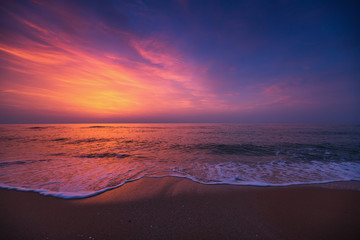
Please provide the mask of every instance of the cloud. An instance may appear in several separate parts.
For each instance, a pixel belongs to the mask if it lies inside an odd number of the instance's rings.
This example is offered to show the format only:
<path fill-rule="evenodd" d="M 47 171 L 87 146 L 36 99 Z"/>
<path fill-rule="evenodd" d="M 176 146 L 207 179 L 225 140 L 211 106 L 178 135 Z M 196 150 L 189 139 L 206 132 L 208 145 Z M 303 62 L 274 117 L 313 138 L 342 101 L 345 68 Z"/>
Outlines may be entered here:
<path fill-rule="evenodd" d="M 4 41 L 0 42 L 1 59 L 4 63 L 3 70 L 7 77 L 3 79 L 0 86 L 2 105 L 22 109 L 46 110 L 55 109 L 60 113 L 67 114 L 88 114 L 108 116 L 118 115 L 145 114 L 161 112 L 176 112 L 200 110 L 211 111 L 219 107 L 219 100 L 201 84 L 202 73 L 204 68 L 200 65 L 190 65 L 186 63 L 186 56 L 182 56 L 166 42 L 154 37 L 140 40 L 130 32 L 104 25 L 95 30 L 105 38 L 110 37 L 122 38 L 129 43 L 127 55 L 117 51 L 104 51 L 101 43 L 96 49 L 92 45 L 92 39 L 85 39 L 89 34 L 72 35 L 72 31 L 62 27 L 56 28 L 53 23 L 40 18 L 33 22 L 27 15 L 21 16 L 11 12 L 12 18 L 16 21 L 20 28 L 13 32 L 9 32 L 7 36 L 12 36 L 16 41 L 10 42 Z M 81 16 L 71 16 L 67 13 L 67 19 L 77 19 Z"/>
<path fill-rule="evenodd" d="M 130 117 L 144 119 L 152 116 L 156 119 L 172 115 L 172 120 L 184 116 L 194 119 L 209 115 L 216 119 L 249 119 L 253 116 L 269 116 L 273 114 L 298 113 L 300 109 L 319 109 L 319 114 L 322 109 L 334 110 L 334 106 L 357 106 L 359 101 L 354 57 L 348 57 L 347 49 L 342 53 L 338 48 L 316 47 L 300 45 L 298 35 L 286 35 L 289 26 L 282 20 L 287 18 L 281 14 L 274 19 L 261 18 L 261 22 L 253 21 L 259 18 L 252 15 L 252 8 L 215 3 L 208 5 L 186 1 L 170 1 L 160 5 L 139 1 L 106 1 L 101 3 L 94 1 L 51 1 L 34 0 L 30 1 L 3 1 L 0 5 L 0 32 L 0 109 L 3 113 L 16 111 L 28 114 L 33 112 L 43 116 L 51 113 L 78 119 L 82 116 L 100 118 Z M 318 33 L 310 34 L 302 29 L 290 29 L 306 38 L 310 36 L 316 38 Z M 272 32 L 262 31 L 262 23 L 266 21 L 270 28 L 279 26 L 278 32 Z M 264 8 L 266 15 L 275 15 Z"/>

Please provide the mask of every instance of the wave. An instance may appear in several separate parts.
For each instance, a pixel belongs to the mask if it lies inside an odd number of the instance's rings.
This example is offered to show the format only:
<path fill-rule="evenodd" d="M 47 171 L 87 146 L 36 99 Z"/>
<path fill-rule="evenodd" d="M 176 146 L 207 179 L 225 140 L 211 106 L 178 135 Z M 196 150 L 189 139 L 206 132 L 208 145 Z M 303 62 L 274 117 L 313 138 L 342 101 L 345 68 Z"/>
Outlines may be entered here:
<path fill-rule="evenodd" d="M 229 162 L 212 164 L 196 163 L 192 165 L 181 168 L 177 166 L 172 168 L 161 168 L 157 164 L 151 165 L 141 164 L 131 165 L 133 161 L 121 163 L 122 168 L 110 172 L 105 169 L 99 168 L 92 171 L 90 169 L 80 175 L 75 169 L 75 173 L 69 170 L 63 171 L 64 177 L 53 179 L 52 182 L 39 182 L 35 184 L 26 186 L 13 183 L 3 184 L 0 187 L 4 188 L 38 192 L 44 195 L 51 195 L 57 197 L 69 199 L 90 197 L 121 186 L 127 183 L 148 177 L 179 177 L 186 178 L 198 183 L 211 185 L 218 184 L 223 184 L 245 186 L 287 186 L 303 184 L 314 184 L 335 182 L 342 181 L 360 181 L 360 165 L 354 162 L 330 163 L 314 161 L 307 163 L 292 163 L 279 161 L 275 161 L 267 163 L 260 163 L 256 165 L 251 165 Z M 106 158 L 108 155 L 101 156 L 92 156 Z M 41 175 L 36 176 L 37 180 Z M 73 176 L 73 178 L 68 178 L 68 176 Z M 88 163 L 79 163 L 81 165 Z"/>
<path fill-rule="evenodd" d="M 360 180 L 360 136 L 350 132 L 360 133 L 359 127 L 349 126 L 339 127 L 335 126 L 291 125 L 237 125 L 217 124 L 209 125 L 175 124 L 108 124 L 93 123 L 84 125 L 40 125 L 8 126 L 0 137 L 2 149 L 0 157 L 0 185 L 13 188 L 17 187 L 40 192 L 50 195 L 67 198 L 87 197 L 144 177 L 159 177 L 163 176 L 182 177 L 204 184 L 221 184 L 267 186 L 278 186 L 339 181 Z"/>
<path fill-rule="evenodd" d="M 275 153 L 275 148 L 271 146 L 261 146 L 249 144 L 199 144 L 189 147 L 193 148 L 197 150 L 209 150 L 211 154 L 215 154 L 220 155 L 225 154 L 234 155 L 255 156 L 259 156 L 274 155 Z"/>
<path fill-rule="evenodd" d="M 309 185 L 330 183 L 343 182 L 354 181 L 358 182 L 360 179 L 351 179 L 331 180 L 321 181 L 303 182 L 299 182 L 276 184 L 267 184 L 259 182 L 260 183 L 253 182 L 238 184 L 223 182 L 213 182 L 209 183 L 207 182 L 203 182 L 194 178 L 188 176 L 166 175 L 161 175 L 157 176 L 142 176 L 135 179 L 125 181 L 118 185 L 102 189 L 98 191 L 79 191 L 75 193 L 73 192 L 60 192 L 52 191 L 44 189 L 30 189 L 22 187 L 15 187 L 4 185 L 0 185 L 0 188 L 11 190 L 15 190 L 27 192 L 35 192 L 45 196 L 52 196 L 58 198 L 71 200 L 69 199 L 82 199 L 92 197 L 103 193 L 112 190 L 119 188 L 128 183 L 134 182 L 146 178 L 155 178 L 172 177 L 183 178 L 188 179 L 194 182 L 207 185 L 226 185 L 243 186 L 266 187 L 283 187 L 301 185 Z M 356 188 L 352 190 L 360 191 L 360 189 Z"/>
<path fill-rule="evenodd" d="M 114 139 L 106 138 L 87 138 L 85 139 L 80 139 L 73 141 L 67 143 L 72 144 L 87 143 L 96 142 L 108 142 L 113 140 Z"/>
<path fill-rule="evenodd" d="M 0 136 L 0 141 L 4 141 L 5 142 L 7 141 L 18 140 L 22 138 L 14 137 L 6 137 Z"/>
<path fill-rule="evenodd" d="M 290 144 L 285 144 L 266 145 L 246 144 L 197 144 L 187 145 L 173 144 L 167 147 L 168 150 L 179 150 L 186 153 L 201 152 L 212 155 L 225 155 L 250 156 L 260 156 L 258 157 L 271 156 L 282 157 L 291 159 L 306 160 L 312 161 L 313 160 L 318 160 L 337 161 L 343 159 L 354 161 L 360 159 L 360 145 L 341 145 L 319 144 L 302 144 L 294 143 Z"/>
<path fill-rule="evenodd" d="M 2 162 L 0 163 L 0 167 L 2 167 L 12 165 L 16 165 L 30 163 L 27 161 L 14 161 L 12 162 Z"/>
<path fill-rule="evenodd" d="M 96 129 L 109 128 L 121 128 L 119 129 L 126 128 L 133 128 L 131 127 L 125 126 L 111 125 L 112 126 L 108 125 L 93 125 L 91 126 L 81 127 L 84 128 Z"/>
<path fill-rule="evenodd" d="M 87 127 L 85 128 L 113 128 L 113 126 L 105 126 L 99 125 L 96 125 Z"/>
<path fill-rule="evenodd" d="M 41 159 L 37 160 L 23 160 L 17 161 L 1 162 L 0 164 L 0 168 L 9 166 L 13 165 L 17 165 L 28 164 L 42 162 L 48 162 L 54 160 L 52 159 Z"/>
<path fill-rule="evenodd" d="M 27 129 L 36 130 L 42 130 L 50 128 L 54 128 L 50 126 L 48 127 L 30 127 Z"/>
<path fill-rule="evenodd" d="M 97 153 L 85 154 L 77 156 L 77 157 L 86 158 L 124 158 L 132 156 L 127 154 L 123 154 L 107 152 L 105 153 Z"/>

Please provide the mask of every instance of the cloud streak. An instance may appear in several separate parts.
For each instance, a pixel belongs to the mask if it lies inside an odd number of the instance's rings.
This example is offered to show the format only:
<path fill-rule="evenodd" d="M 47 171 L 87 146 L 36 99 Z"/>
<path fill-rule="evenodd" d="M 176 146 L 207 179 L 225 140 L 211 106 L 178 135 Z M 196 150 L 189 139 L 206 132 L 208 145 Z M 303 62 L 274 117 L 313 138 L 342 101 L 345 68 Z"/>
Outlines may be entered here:
<path fill-rule="evenodd" d="M 211 110 L 213 105 L 218 105 L 218 100 L 209 94 L 196 80 L 201 77 L 195 70 L 203 67 L 189 66 L 176 55 L 174 49 L 157 39 L 145 40 L 139 40 L 130 33 L 125 34 L 127 39 L 131 43 L 128 47 L 134 50 L 133 56 L 125 56 L 118 53 L 108 53 L 86 48 L 78 44 L 77 39 L 73 39 L 71 35 L 58 29 L 50 29 L 45 22 L 34 23 L 12 13 L 12 17 L 20 24 L 20 28 L 27 28 L 26 34 L 17 37 L 18 41 L 11 43 L 0 43 L 0 49 L 2 53 L 2 59 L 6 64 L 2 67 L 9 73 L 9 77 L 2 81 L 1 88 L 1 94 L 2 104 L 19 109 L 30 109 L 45 110 L 57 107 L 57 111 L 64 114 L 93 114 L 108 117 L 118 115 L 122 116 L 137 115 L 164 112 L 170 112 L 174 109 L 179 112 L 197 109 Z M 111 26 L 106 26 L 106 30 L 111 30 Z M 123 36 L 125 32 L 121 31 L 119 35 Z M 35 38 L 40 41 L 31 40 Z"/>

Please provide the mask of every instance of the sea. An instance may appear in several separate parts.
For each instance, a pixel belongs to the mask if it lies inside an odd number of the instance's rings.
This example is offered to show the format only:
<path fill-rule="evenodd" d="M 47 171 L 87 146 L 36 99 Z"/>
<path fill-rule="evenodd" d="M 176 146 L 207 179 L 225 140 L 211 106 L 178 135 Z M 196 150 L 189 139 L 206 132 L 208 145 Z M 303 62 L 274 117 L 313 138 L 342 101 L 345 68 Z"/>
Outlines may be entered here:
<path fill-rule="evenodd" d="M 343 181 L 360 181 L 360 124 L 225 124 L 221 123 L 207 124 L 158 124 L 26 124 L 0 125 L 0 187 L 25 191 L 33 191 L 62 198 L 82 198 L 92 196 L 142 178 L 171 176 L 185 178 L 204 184 L 220 184 L 266 186 L 282 186 L 302 184 L 312 184 Z"/>

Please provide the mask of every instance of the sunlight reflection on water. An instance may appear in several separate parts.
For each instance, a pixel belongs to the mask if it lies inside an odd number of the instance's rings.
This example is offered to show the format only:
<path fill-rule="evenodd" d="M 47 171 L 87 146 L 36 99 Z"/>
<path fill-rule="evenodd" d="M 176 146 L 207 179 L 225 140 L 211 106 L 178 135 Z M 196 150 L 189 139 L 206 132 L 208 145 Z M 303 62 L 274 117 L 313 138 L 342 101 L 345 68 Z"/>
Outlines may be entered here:
<path fill-rule="evenodd" d="M 172 176 L 185 177 L 199 182 L 211 184 L 224 183 L 242 185 L 279 185 L 347 180 L 360 180 L 360 125 L 270 124 L 59 124 L 55 125 L 2 125 L 0 129 L 0 186 L 27 189 L 31 189 L 64 197 L 86 196 L 146 176 Z"/>

